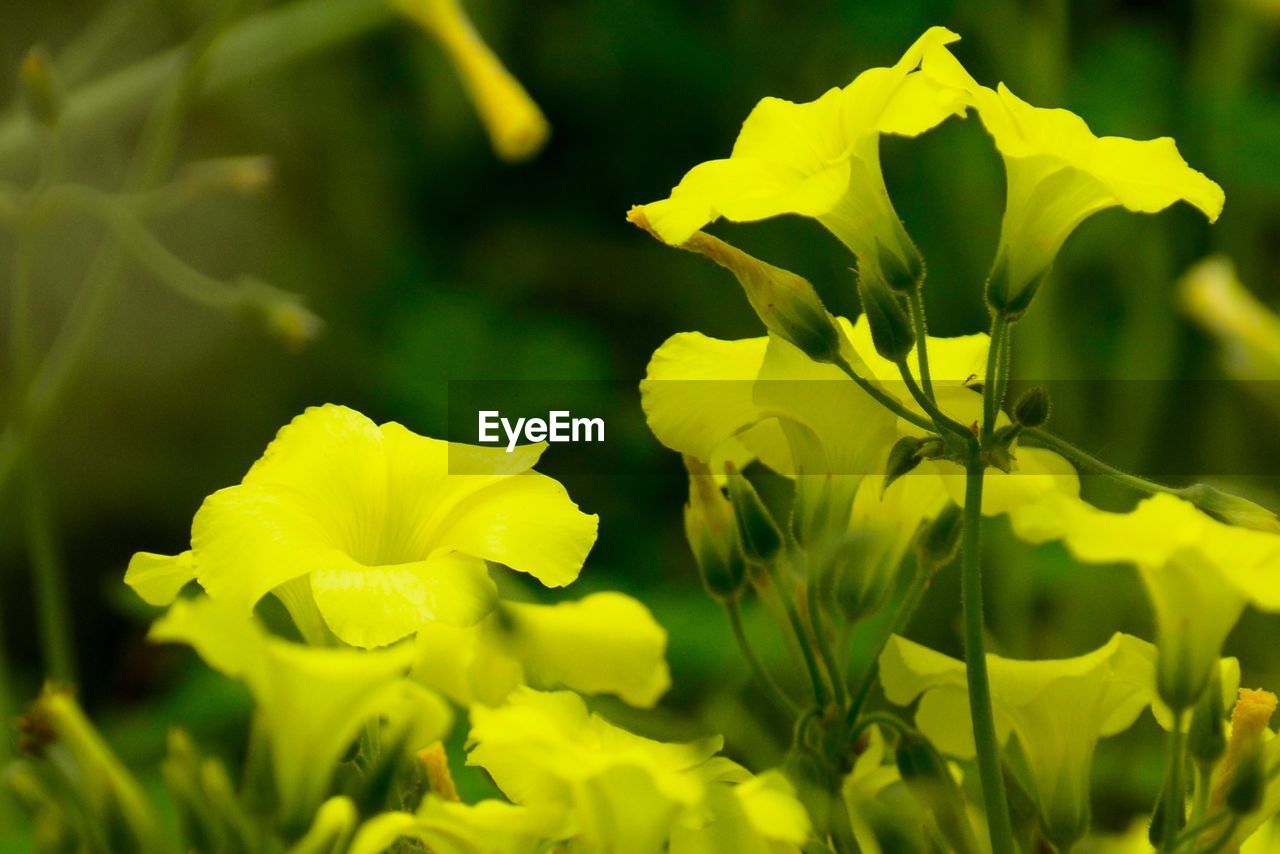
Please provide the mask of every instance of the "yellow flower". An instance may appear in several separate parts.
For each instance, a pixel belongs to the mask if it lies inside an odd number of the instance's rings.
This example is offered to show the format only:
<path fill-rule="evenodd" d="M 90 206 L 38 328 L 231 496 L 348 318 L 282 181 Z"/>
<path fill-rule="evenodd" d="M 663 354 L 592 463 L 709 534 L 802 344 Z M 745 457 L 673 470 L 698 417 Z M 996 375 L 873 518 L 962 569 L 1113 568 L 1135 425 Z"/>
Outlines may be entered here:
<path fill-rule="evenodd" d="M 448 801 L 428 794 L 415 814 L 400 812 L 385 813 L 372 818 L 359 829 L 348 854 L 383 854 L 402 838 L 412 838 L 421 842 L 434 854 L 535 854 L 543 849 L 543 840 L 554 837 L 558 816 L 554 812 L 519 806 L 496 800 L 485 800 L 473 805 Z"/>
<path fill-rule="evenodd" d="M 1207 259 L 1195 265 L 1183 277 L 1180 284 L 1181 304 L 1193 320 L 1218 339 L 1226 369 L 1237 378 L 1248 380 L 1273 380 L 1280 377 L 1280 319 L 1244 288 L 1231 261 L 1221 256 Z"/>
<path fill-rule="evenodd" d="M 816 218 L 857 255 L 863 275 L 878 273 L 894 280 L 918 277 L 924 265 L 890 203 L 880 166 L 879 143 L 882 134 L 917 136 L 953 115 L 963 115 L 973 81 L 944 46 L 959 39 L 955 34 L 936 26 L 920 37 L 894 66 L 866 70 L 844 89 L 832 89 L 813 102 L 799 104 L 776 98 L 763 98 L 746 119 L 729 158 L 705 162 L 689 171 L 667 199 L 643 206 L 655 231 L 670 245 L 682 245 L 699 229 L 721 217 L 738 222 L 761 220 L 788 213 Z"/>
<path fill-rule="evenodd" d="M 307 410 L 283 429 L 239 485 L 220 490 L 206 499 L 193 520 L 191 551 L 170 559 L 144 553 L 134 558 L 124 579 L 148 602 L 166 605 L 188 579 L 196 578 L 210 596 L 250 610 L 264 595 L 298 579 L 332 632 L 346 643 L 367 648 L 391 643 L 434 621 L 469 626 L 491 611 L 497 595 L 484 561 L 494 561 L 531 575 L 550 587 L 573 582 L 596 536 L 597 518 L 580 512 L 559 483 L 531 470 L 546 445 L 523 446 L 515 451 L 460 445 L 419 436 L 393 422 L 379 426 L 350 408 L 328 405 Z M 284 599 L 299 620 L 295 584 Z"/>
<path fill-rule="evenodd" d="M 520 685 L 548 688 L 566 687 L 582 693 L 613 693 L 634 706 L 651 707 L 670 686 L 670 674 L 665 659 L 667 635 L 640 602 L 619 593 L 597 593 L 575 602 L 546 605 L 504 603 L 477 626 L 461 628 L 439 624 L 424 626 L 418 633 L 414 678 L 462 705 L 478 703 L 497 707 Z"/>
<path fill-rule="evenodd" d="M 901 435 L 924 436 L 923 430 L 893 416 L 835 366 L 816 363 L 777 336 L 731 341 L 717 340 L 695 332 L 675 334 L 655 352 L 641 385 L 642 403 L 650 429 L 666 447 L 708 463 L 718 473 L 727 460 L 740 467 L 754 458 L 780 474 L 804 477 L 826 473 L 849 482 L 841 487 L 851 496 L 862 476 L 883 472 L 891 444 Z M 1035 448 L 1018 448 L 1015 473 L 989 472 L 983 505 L 984 515 L 998 515 L 1029 504 L 1048 492 L 1078 495 L 1079 483 L 1074 469 L 1057 454 Z M 985 334 L 928 340 L 935 391 L 940 406 L 952 417 L 966 425 L 981 417 L 981 398 L 969 384 L 984 373 L 988 340 Z M 922 413 L 902 382 L 897 366 L 877 355 L 865 317 L 852 324 L 839 317 L 848 362 L 909 408 Z M 953 501 L 963 503 L 964 474 L 957 464 L 929 462 L 912 472 L 911 478 L 936 477 Z"/>
<path fill-rule="evenodd" d="M 458 0 L 391 0 L 396 7 L 437 39 L 449 55 L 462 79 L 489 133 L 494 150 L 503 160 L 518 161 L 533 157 L 547 141 L 550 129 L 542 111 L 477 33 Z"/>
<path fill-rule="evenodd" d="M 1115 137 L 1096 137 L 1080 117 L 1066 110 L 1037 108 L 1025 103 L 1002 84 L 995 90 L 980 86 L 972 92 L 979 115 L 1003 157 L 1007 176 L 1007 197 L 999 247 L 988 287 L 990 304 L 1014 314 L 1024 311 L 1070 233 L 1086 218 L 1109 207 L 1121 206 L 1133 212 L 1155 213 L 1182 199 L 1198 208 L 1213 222 L 1223 208 L 1224 194 L 1216 183 L 1187 165 L 1170 137 L 1141 141 Z"/>
<path fill-rule="evenodd" d="M 542 693 L 525 688 L 514 692 L 503 707 L 473 706 L 468 763 L 483 768 L 513 803 L 534 810 L 554 810 L 561 817 L 553 839 L 572 839 L 574 848 L 641 854 L 661 850 L 704 851 L 708 838 L 697 830 L 723 822 L 720 829 L 753 842 L 742 850 L 778 850 L 765 843 L 774 843 L 791 852 L 808 834 L 808 821 L 786 782 L 775 776 L 753 779 L 740 766 L 714 755 L 722 743 L 719 737 L 686 744 L 659 742 L 630 733 L 589 712 L 581 698 L 569 692 Z"/>
<path fill-rule="evenodd" d="M 404 736 L 407 749 L 423 748 L 445 735 L 452 720 L 448 705 L 434 693 L 404 677 L 414 657 L 411 643 L 376 651 L 311 647 L 270 636 L 251 615 L 226 603 L 203 596 L 178 601 L 151 627 L 150 640 L 188 643 L 215 670 L 246 683 L 255 701 L 256 723 L 270 747 L 271 765 L 285 821 L 296 822 L 309 816 L 322 799 L 339 761 L 366 722 L 379 719 Z"/>
<path fill-rule="evenodd" d="M 1127 563 L 1135 566 L 1151 600 L 1156 619 L 1159 654 L 1159 688 L 1162 699 L 1175 708 L 1189 707 L 1202 692 L 1225 639 L 1248 602 L 1266 611 L 1280 611 L 1280 536 L 1220 523 L 1194 507 L 1191 503 L 1161 493 L 1144 500 L 1131 513 L 1110 513 L 1064 495 L 1049 495 L 1011 515 L 1016 534 L 1034 543 L 1060 539 L 1076 559 L 1088 563 Z"/>
<path fill-rule="evenodd" d="M 711 819 L 703 826 L 677 826 L 673 831 L 668 850 L 673 854 L 777 854 L 800 851 L 800 847 L 810 836 L 811 822 L 790 781 L 780 771 L 772 770 L 740 781 L 720 781 L 708 786 L 705 808 Z"/>
<path fill-rule="evenodd" d="M 996 730 L 1002 743 L 1014 736 L 1024 758 L 1047 837 L 1059 848 L 1067 848 L 1084 836 L 1089 824 L 1089 774 L 1096 742 L 1127 729 L 1155 698 L 1153 654 L 1150 644 L 1128 635 L 1116 634 L 1106 645 L 1086 655 L 1062 660 L 1020 661 L 987 655 Z M 920 698 L 915 718 L 917 726 L 944 753 L 963 759 L 975 756 L 964 663 L 894 635 L 880 658 L 881 681 L 889 701 L 905 706 Z"/>

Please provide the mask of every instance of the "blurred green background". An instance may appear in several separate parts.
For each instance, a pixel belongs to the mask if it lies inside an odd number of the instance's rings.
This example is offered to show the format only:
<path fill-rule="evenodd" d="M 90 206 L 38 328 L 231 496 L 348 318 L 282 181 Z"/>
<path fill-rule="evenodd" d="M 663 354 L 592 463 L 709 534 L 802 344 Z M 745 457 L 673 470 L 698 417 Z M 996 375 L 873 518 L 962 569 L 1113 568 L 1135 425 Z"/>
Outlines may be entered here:
<path fill-rule="evenodd" d="M 1082 411 L 1055 411 L 1057 431 L 1118 464 L 1146 471 L 1273 472 L 1277 425 L 1218 370 L 1214 347 L 1177 313 L 1173 284 L 1186 267 L 1214 250 L 1230 253 L 1247 285 L 1266 302 L 1280 302 L 1276 268 L 1280 231 L 1279 3 L 1231 1 L 906 0 L 896 3 L 634 0 L 476 0 L 466 3 L 480 30 L 544 108 L 554 131 L 541 157 L 519 167 L 499 164 L 450 65 L 433 41 L 406 23 L 395 23 L 197 102 L 184 131 L 177 162 L 233 154 L 270 154 L 277 181 L 262 199 L 211 197 L 157 222 L 162 241 L 198 269 L 224 279 L 246 272 L 303 295 L 328 326 L 318 342 L 294 355 L 254 327 L 188 303 L 134 269 L 55 420 L 38 438 L 71 598 L 81 696 L 132 765 L 155 762 L 165 725 L 179 720 L 236 751 L 246 699 L 179 653 L 143 643 L 148 613 L 119 582 L 134 550 L 181 551 L 202 497 L 239 479 L 279 427 L 308 404 L 337 401 L 424 433 L 444 433 L 448 379 L 640 381 L 650 354 L 672 332 L 696 329 L 717 337 L 757 336 L 762 330 L 732 282 L 710 265 L 660 246 L 623 221 L 628 206 L 662 197 L 691 164 L 727 154 L 742 119 L 762 95 L 808 100 L 869 66 L 890 64 L 927 25 L 946 24 L 964 37 L 955 52 L 982 82 L 1004 81 L 1033 104 L 1070 106 L 1099 133 L 1175 137 L 1188 161 L 1224 185 L 1227 211 L 1212 230 L 1188 208 L 1151 218 L 1104 212 L 1078 231 L 1017 341 L 1016 377 L 1170 382 L 1098 383 Z M 749 688 L 720 611 L 701 594 L 680 529 L 685 484 L 678 459 L 636 426 L 615 437 L 623 453 L 649 467 L 653 477 L 566 474 L 573 497 L 602 518 L 600 540 L 576 593 L 608 587 L 638 594 L 669 629 L 675 685 L 660 721 L 637 724 L 664 735 L 725 730 L 732 753 L 760 767 L 778 760 L 778 723 Z M 995 243 L 1004 193 L 1000 162 L 979 122 L 951 122 L 920 140 L 886 140 L 883 160 L 892 198 L 930 265 L 926 297 L 934 335 L 986 329 L 980 290 Z M 1131 571 L 1073 566 L 1058 549 L 1017 546 L 997 522 L 989 545 L 992 649 L 1015 656 L 1077 655 L 1121 628 L 1151 636 L 1147 607 Z M 186 0 L 5 4 L 0 13 L 0 68 L 14 68 L 30 45 L 45 43 L 72 88 L 188 39 L 214 5 Z M 849 256 L 814 223 L 792 220 L 732 229 L 736 243 L 812 279 L 833 311 L 857 312 Z M 18 698 L 33 696 L 43 668 L 13 490 L 0 513 L 0 610 Z M 1098 822 L 1119 827 L 1131 811 L 1148 807 L 1161 773 L 1154 731 L 1102 747 Z M 81 283 L 96 233 L 77 229 L 47 234 L 36 273 L 36 343 L 46 344 Z M 69 140 L 66 169 L 78 180 L 116 190 L 140 125 L 129 116 Z M 1274 620 L 1248 617 L 1230 641 L 1251 683 L 1280 688 Z M 955 578 L 945 573 L 931 589 L 912 631 L 917 639 L 956 653 L 959 615 Z M 637 424 L 638 395 L 599 403 L 620 424 Z M 1233 487 L 1270 502 L 1270 478 L 1231 480 Z M 1115 508 L 1134 498 L 1088 485 L 1094 498 Z M 29 183 L 30 164 L 18 157 L 0 175 Z M 17 107 L 16 76 L 0 76 L 0 95 Z"/>

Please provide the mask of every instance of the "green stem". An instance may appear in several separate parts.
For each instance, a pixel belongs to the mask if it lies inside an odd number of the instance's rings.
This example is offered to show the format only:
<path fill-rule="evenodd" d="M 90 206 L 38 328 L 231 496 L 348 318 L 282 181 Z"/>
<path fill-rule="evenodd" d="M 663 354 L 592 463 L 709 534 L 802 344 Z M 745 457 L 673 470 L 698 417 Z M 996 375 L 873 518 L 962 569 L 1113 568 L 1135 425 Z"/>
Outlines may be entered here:
<path fill-rule="evenodd" d="M 963 520 L 962 565 L 962 600 L 966 670 L 974 739 L 993 854 L 1014 854 L 1014 847 L 1011 822 L 1002 773 L 999 742 L 996 734 L 985 651 L 981 572 L 981 513 L 985 467 L 975 454 L 966 465 L 966 492 Z"/>
<path fill-rule="evenodd" d="M 816 580 L 810 572 L 806 572 L 805 579 L 808 618 L 811 631 L 835 698 L 835 702 L 841 710 L 846 709 L 847 691 L 843 671 L 838 665 L 828 634 L 824 632 Z"/>
<path fill-rule="evenodd" d="M 927 573 L 918 568 L 899 605 L 892 618 L 886 622 L 884 630 L 876 640 L 874 651 L 867 669 L 849 706 L 846 716 L 846 724 L 851 728 L 860 722 L 862 710 L 878 675 L 878 659 L 892 636 L 903 631 L 920 604 L 927 586 Z"/>
<path fill-rule="evenodd" d="M 1189 844 L 1193 845 L 1197 837 L 1233 815 L 1228 811 L 1223 810 L 1187 826 L 1179 835 L 1173 847 L 1177 850 L 1184 846 Z"/>
<path fill-rule="evenodd" d="M 746 635 L 742 622 L 740 601 L 737 597 L 723 602 L 724 608 L 728 617 L 736 643 L 758 682 L 774 703 L 795 720 L 800 714 L 800 708 L 773 679 L 759 658 Z"/>
<path fill-rule="evenodd" d="M 925 412 L 929 415 L 933 422 L 933 429 L 937 432 L 949 431 L 966 441 L 973 441 L 973 432 L 945 414 L 941 410 L 918 385 L 912 375 L 905 359 L 898 362 L 898 367 L 908 391 Z"/>
<path fill-rule="evenodd" d="M 998 311 L 993 315 L 990 333 L 984 385 L 982 439 L 983 448 L 987 446 L 994 432 L 1001 401 L 1000 395 L 1001 369 L 1004 358 L 1004 340 L 1009 321 L 1004 313 Z"/>
<path fill-rule="evenodd" d="M 795 604 L 787 589 L 783 587 L 775 561 L 769 562 L 767 569 L 770 580 L 784 609 L 789 623 L 798 645 L 812 685 L 815 702 L 820 708 L 826 705 L 826 689 L 812 647 L 806 635 L 805 629 L 796 609 Z"/>
<path fill-rule="evenodd" d="M 295 61 L 363 35 L 398 18 L 394 5 L 386 0 L 305 0 L 265 11 L 234 26 L 210 50 L 206 70 L 195 93 L 200 96 L 214 95 Z M 134 119 L 176 78 L 181 77 L 189 59 L 185 47 L 177 47 L 140 62 L 70 92 L 59 122 L 69 133 L 90 129 L 99 135 Z M 21 111 L 0 123 L 0 162 L 34 149 L 38 136 Z"/>
<path fill-rule="evenodd" d="M 924 311 L 922 286 L 917 286 L 908 292 L 908 301 L 916 338 L 916 348 L 918 367 L 924 391 L 930 401 L 935 400 L 928 355 L 927 328 L 926 316 Z"/>
<path fill-rule="evenodd" d="M 58 547 L 51 509 L 39 468 L 33 460 L 28 460 L 25 482 L 24 532 L 27 552 L 32 565 L 40 640 L 47 675 L 61 682 L 70 683 L 75 681 L 75 659 L 72 626 L 66 595 L 66 576 Z"/>
<path fill-rule="evenodd" d="M 855 371 L 843 358 L 842 359 L 835 364 L 861 388 L 876 401 L 899 417 L 922 429 L 931 431 L 935 428 L 928 419 L 914 412 Z"/>
<path fill-rule="evenodd" d="M 842 783 L 837 773 L 834 789 L 830 794 L 831 834 L 834 847 L 837 854 L 857 854 L 861 851 L 852 825 L 848 804 L 843 796 Z"/>
<path fill-rule="evenodd" d="M 1164 821 L 1163 848 L 1172 852 L 1185 822 L 1185 785 L 1183 777 L 1185 762 L 1185 746 L 1186 736 L 1183 730 L 1183 724 L 1186 714 L 1186 710 L 1177 710 L 1173 716 L 1173 724 L 1169 736 L 1169 751 L 1163 815 Z"/>
<path fill-rule="evenodd" d="M 1032 447 L 1038 447 L 1056 452 L 1067 459 L 1080 469 L 1108 477 L 1136 491 L 1146 494 L 1162 493 L 1186 498 L 1190 489 L 1171 487 L 1146 478 L 1128 473 L 1094 456 L 1061 438 L 1040 428 L 1024 428 L 1020 437 L 1021 444 Z"/>

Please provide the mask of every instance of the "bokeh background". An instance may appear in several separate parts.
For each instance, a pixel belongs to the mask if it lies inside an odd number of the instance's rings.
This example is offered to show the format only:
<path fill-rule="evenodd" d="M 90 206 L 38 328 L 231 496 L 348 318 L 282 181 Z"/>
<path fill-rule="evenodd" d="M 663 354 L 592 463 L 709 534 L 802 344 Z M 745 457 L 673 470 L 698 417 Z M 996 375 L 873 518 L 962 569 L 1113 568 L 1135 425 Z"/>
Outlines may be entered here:
<path fill-rule="evenodd" d="M 578 502 L 602 518 L 600 539 L 577 591 L 618 588 L 642 597 L 670 632 L 674 688 L 656 719 L 609 707 L 617 719 L 668 737 L 723 730 L 733 755 L 761 767 L 777 761 L 785 734 L 749 686 L 719 609 L 701 594 L 680 527 L 685 486 L 679 461 L 644 431 L 635 387 L 653 350 L 672 332 L 696 329 L 718 337 L 756 336 L 762 330 L 731 280 L 703 261 L 661 247 L 623 221 L 628 206 L 663 196 L 691 164 L 727 153 L 743 117 L 764 94 L 806 101 L 871 65 L 890 64 L 927 25 L 945 24 L 964 36 L 955 51 L 981 81 L 1003 81 L 1034 104 L 1069 106 L 1101 133 L 1175 137 L 1188 160 L 1224 185 L 1227 211 L 1212 230 L 1189 208 L 1147 218 L 1108 211 L 1079 229 L 1018 338 L 1017 377 L 1082 380 L 1082 407 L 1055 410 L 1055 429 L 1116 463 L 1152 474 L 1202 472 L 1268 502 L 1277 459 L 1276 420 L 1266 405 L 1222 374 L 1214 346 L 1179 313 L 1174 283 L 1188 266 L 1212 252 L 1227 252 L 1255 295 L 1279 302 L 1280 106 L 1280 4 L 1263 0 L 984 0 L 907 0 L 895 3 L 638 0 L 472 0 L 466 4 L 484 35 L 544 108 L 554 133 L 541 157 L 516 167 L 498 163 L 456 76 L 436 44 L 408 24 L 393 24 L 249 79 L 196 104 L 181 138 L 178 163 L 231 154 L 269 154 L 275 165 L 275 185 L 261 198 L 204 198 L 155 223 L 162 241 L 198 269 L 225 279 L 245 272 L 304 295 L 327 329 L 312 345 L 294 354 L 254 326 L 189 303 L 133 268 L 56 418 L 37 438 L 71 605 L 80 696 L 130 765 L 153 768 L 168 724 L 180 721 L 231 755 L 240 748 L 248 702 L 243 693 L 177 651 L 151 648 L 142 640 L 150 613 L 120 583 L 131 553 L 184 549 L 191 517 L 204 495 L 237 481 L 280 426 L 306 406 L 333 400 L 429 434 L 446 429 L 449 379 L 601 381 L 598 405 L 629 473 L 569 471 L 563 477 Z M 1000 162 L 979 122 L 970 118 L 911 141 L 886 140 L 884 166 L 893 199 L 930 265 L 926 299 L 934 335 L 986 329 L 980 290 L 998 232 L 1003 190 Z M 996 523 L 989 539 L 991 648 L 1012 656 L 1078 655 L 1120 629 L 1151 636 L 1147 607 L 1131 571 L 1072 565 L 1059 549 L 1021 547 Z M 15 68 L 31 44 L 45 43 L 73 89 L 188 39 L 215 4 L 190 0 L 71 1 L 0 6 L 0 68 Z M 32 697 L 43 671 L 28 563 L 19 526 L 21 494 L 8 490 L 0 517 L 0 615 L 16 699 Z M 837 313 L 857 313 L 849 256 L 813 223 L 795 220 L 731 229 L 742 246 L 809 277 Z M 1153 726 L 1119 746 L 1103 743 L 1098 766 L 1097 822 L 1114 828 L 1151 803 L 1162 773 Z M 35 340 L 46 344 L 81 284 L 97 233 L 73 226 L 46 234 L 36 272 Z M 136 114 L 119 114 L 68 140 L 66 168 L 78 181 L 118 189 L 140 128 Z M 1247 617 L 1230 641 L 1252 683 L 1280 688 L 1274 619 Z M 911 631 L 917 639 L 958 652 L 959 598 L 952 572 L 935 582 Z M 0 175 L 20 185 L 31 180 L 30 157 L 10 156 Z M 1112 508 L 1135 499 L 1090 482 L 1091 495 Z M 0 75 L 0 101 L 18 105 L 16 75 Z"/>

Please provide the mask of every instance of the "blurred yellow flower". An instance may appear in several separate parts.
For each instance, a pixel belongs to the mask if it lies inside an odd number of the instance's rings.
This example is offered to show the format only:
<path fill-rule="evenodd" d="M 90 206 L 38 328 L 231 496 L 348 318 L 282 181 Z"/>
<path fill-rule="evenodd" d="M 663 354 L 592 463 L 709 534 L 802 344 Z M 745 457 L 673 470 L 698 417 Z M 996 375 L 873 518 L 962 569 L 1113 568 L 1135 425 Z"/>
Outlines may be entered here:
<path fill-rule="evenodd" d="M 1175 708 L 1189 707 L 1203 690 L 1226 637 L 1248 602 L 1266 611 L 1280 611 L 1280 535 L 1240 528 L 1216 521 L 1190 503 L 1163 493 L 1143 500 L 1131 513 L 1111 513 L 1064 495 L 1052 495 L 1024 507 L 1011 516 L 1015 533 L 1030 542 L 1062 541 L 1075 558 L 1087 563 L 1125 563 L 1135 565 L 1151 601 L 1156 618 L 1159 655 L 1158 689 L 1163 700 Z"/>
<path fill-rule="evenodd" d="M 312 647 L 271 636 L 250 614 L 225 602 L 203 597 L 179 600 L 151 627 L 151 641 L 188 643 L 215 670 L 246 683 L 255 701 L 256 725 L 265 736 L 284 821 L 297 822 L 310 817 L 322 799 L 339 762 L 367 721 L 381 720 L 398 735 L 387 742 L 391 744 L 403 737 L 407 750 L 423 748 L 447 734 L 453 715 L 441 697 L 404 677 L 414 657 L 411 643 L 376 651 Z"/>
<path fill-rule="evenodd" d="M 1025 762 L 1047 837 L 1060 849 L 1067 849 L 1086 834 L 1089 822 L 1089 774 L 1097 741 L 1127 729 L 1155 699 L 1152 645 L 1128 635 L 1117 634 L 1103 647 L 1080 657 L 1058 660 L 1022 661 L 987 655 L 996 730 L 1002 743 L 1014 736 Z M 897 636 L 892 637 L 880 659 L 881 680 L 888 700 L 903 707 L 921 698 L 915 716 L 916 725 L 944 754 L 967 759 L 975 756 L 964 663 Z"/>
<path fill-rule="evenodd" d="M 435 623 L 419 629 L 413 677 L 462 705 L 478 703 L 499 706 L 513 690 L 524 684 L 546 689 L 563 687 L 587 694 L 612 693 L 634 706 L 652 707 L 670 686 L 670 673 L 665 660 L 667 634 L 640 602 L 619 593 L 593 593 L 579 601 L 548 605 L 504 603 L 476 626 L 456 627 Z"/>
<path fill-rule="evenodd" d="M 773 775 L 751 784 L 752 775 L 728 760 L 714 755 L 722 743 L 719 737 L 686 744 L 657 742 L 628 732 L 589 712 L 581 698 L 569 692 L 541 693 L 527 688 L 516 690 L 500 708 L 473 706 L 468 763 L 483 768 L 513 803 L 538 810 L 555 809 L 560 817 L 559 829 L 551 838 L 574 840 L 575 848 L 641 854 L 665 849 L 669 840 L 673 850 L 704 851 L 708 838 L 696 831 L 723 821 L 722 829 L 753 842 L 740 850 L 795 851 L 808 835 L 808 818 L 784 779 Z"/>
<path fill-rule="evenodd" d="M 366 822 L 357 833 L 347 854 L 380 854 L 391 849 L 399 839 L 410 838 L 420 841 L 434 854 L 533 854 L 544 850 L 544 840 L 552 838 L 557 829 L 558 816 L 555 812 L 516 805 L 492 799 L 469 805 L 428 795 L 415 813 L 391 812 L 379 815 Z"/>
<path fill-rule="evenodd" d="M 392 0 L 393 4 L 412 20 L 436 38 L 448 54 L 464 83 L 488 131 L 494 151 L 504 160 L 519 161 L 532 157 L 543 147 L 551 130 L 539 107 L 478 34 L 458 0 Z"/>
<path fill-rule="evenodd" d="M 933 27 L 920 37 L 894 66 L 868 69 L 842 89 L 831 89 L 815 101 L 800 104 L 776 98 L 763 98 L 746 119 L 729 158 L 705 162 L 690 170 L 666 199 L 642 207 L 655 232 L 670 245 L 682 245 L 699 229 L 721 217 L 737 222 L 756 221 L 787 213 L 816 218 L 856 254 L 863 275 L 880 274 L 895 280 L 918 277 L 924 265 L 891 204 L 880 168 L 879 142 L 882 134 L 917 136 L 953 115 L 964 115 L 973 81 L 944 46 L 960 38 L 942 27 Z"/>
<path fill-rule="evenodd" d="M 1280 377 L 1280 319 L 1244 288 L 1231 261 L 1225 257 L 1215 256 L 1195 264 L 1181 279 L 1179 288 L 1183 310 L 1197 323 L 1216 338 L 1221 346 L 1226 369 L 1237 378 L 1247 380 L 1274 380 Z"/>
<path fill-rule="evenodd" d="M 166 605 L 189 578 L 196 578 L 211 596 L 249 610 L 265 595 L 299 578 L 331 631 L 345 643 L 366 648 L 392 643 L 433 622 L 470 626 L 491 611 L 497 596 L 484 561 L 494 561 L 531 575 L 550 587 L 573 582 L 596 536 L 597 517 L 581 513 L 558 482 L 531 470 L 546 445 L 527 445 L 515 451 L 460 445 L 419 436 L 393 422 L 379 426 L 352 409 L 330 405 L 307 409 L 282 430 L 240 484 L 209 495 L 193 519 L 191 551 L 170 559 L 144 553 L 133 558 L 125 579 L 147 602 Z M 283 597 L 297 618 L 296 584 Z"/>
<path fill-rule="evenodd" d="M 995 90 L 979 86 L 972 92 L 978 113 L 1004 159 L 1007 178 L 1007 197 L 999 247 L 988 287 L 988 296 L 993 306 L 1016 314 L 1025 309 L 1068 236 L 1086 217 L 1115 205 L 1135 212 L 1156 213 L 1183 199 L 1215 222 L 1224 204 L 1224 193 L 1216 183 L 1187 165 L 1172 139 L 1165 137 L 1147 141 L 1095 136 L 1082 119 L 1067 110 L 1038 108 L 1024 102 L 1002 84 Z"/>

